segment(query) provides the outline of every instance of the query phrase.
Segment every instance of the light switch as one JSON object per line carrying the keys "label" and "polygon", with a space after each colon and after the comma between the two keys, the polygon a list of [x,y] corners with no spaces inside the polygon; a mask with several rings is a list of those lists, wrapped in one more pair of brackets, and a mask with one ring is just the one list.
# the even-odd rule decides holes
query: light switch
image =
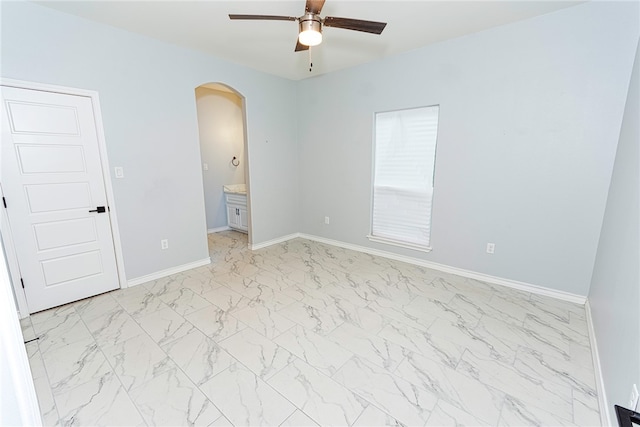
{"label": "light switch", "polygon": [[209,169],[208,163],[203,163],[203,169],[204,171],[208,171]]}
{"label": "light switch", "polygon": [[115,174],[115,178],[123,178],[124,176],[123,167],[115,167],[114,170]]}

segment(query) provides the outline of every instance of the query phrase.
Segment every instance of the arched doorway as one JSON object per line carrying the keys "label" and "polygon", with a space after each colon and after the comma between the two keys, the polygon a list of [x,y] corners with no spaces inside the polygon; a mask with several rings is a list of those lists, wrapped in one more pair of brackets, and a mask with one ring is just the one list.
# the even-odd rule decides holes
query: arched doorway
{"label": "arched doorway", "polygon": [[251,240],[249,173],[247,158],[245,98],[234,89],[221,83],[206,83],[195,89],[202,167],[207,230],[211,247],[212,235],[230,230],[246,233],[249,245]]}

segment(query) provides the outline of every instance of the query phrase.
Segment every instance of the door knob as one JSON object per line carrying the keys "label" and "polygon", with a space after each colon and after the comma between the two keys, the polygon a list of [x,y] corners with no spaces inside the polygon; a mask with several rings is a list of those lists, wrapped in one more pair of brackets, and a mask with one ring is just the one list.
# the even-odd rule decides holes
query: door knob
{"label": "door knob", "polygon": [[104,206],[98,206],[97,208],[93,210],[89,210],[89,212],[93,212],[102,213],[106,212],[106,210]]}

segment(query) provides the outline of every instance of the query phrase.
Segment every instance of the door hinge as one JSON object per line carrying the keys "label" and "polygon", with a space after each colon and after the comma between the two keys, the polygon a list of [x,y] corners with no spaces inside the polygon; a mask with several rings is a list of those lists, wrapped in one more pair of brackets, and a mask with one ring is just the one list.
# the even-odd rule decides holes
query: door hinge
{"label": "door hinge", "polygon": [[21,277],[20,279],[22,288],[24,289],[25,288],[23,279]]}
{"label": "door hinge", "polygon": [[3,201],[4,208],[7,208],[7,205],[5,197],[2,197],[2,201]]}

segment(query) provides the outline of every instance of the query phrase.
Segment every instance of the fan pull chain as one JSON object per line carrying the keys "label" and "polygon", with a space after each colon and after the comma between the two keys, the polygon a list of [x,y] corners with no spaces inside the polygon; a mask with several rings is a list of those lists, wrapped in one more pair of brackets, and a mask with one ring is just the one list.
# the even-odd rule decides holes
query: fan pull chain
{"label": "fan pull chain", "polygon": [[311,50],[312,50],[310,46],[308,50],[309,54],[309,71],[311,74],[313,65],[312,61]]}

